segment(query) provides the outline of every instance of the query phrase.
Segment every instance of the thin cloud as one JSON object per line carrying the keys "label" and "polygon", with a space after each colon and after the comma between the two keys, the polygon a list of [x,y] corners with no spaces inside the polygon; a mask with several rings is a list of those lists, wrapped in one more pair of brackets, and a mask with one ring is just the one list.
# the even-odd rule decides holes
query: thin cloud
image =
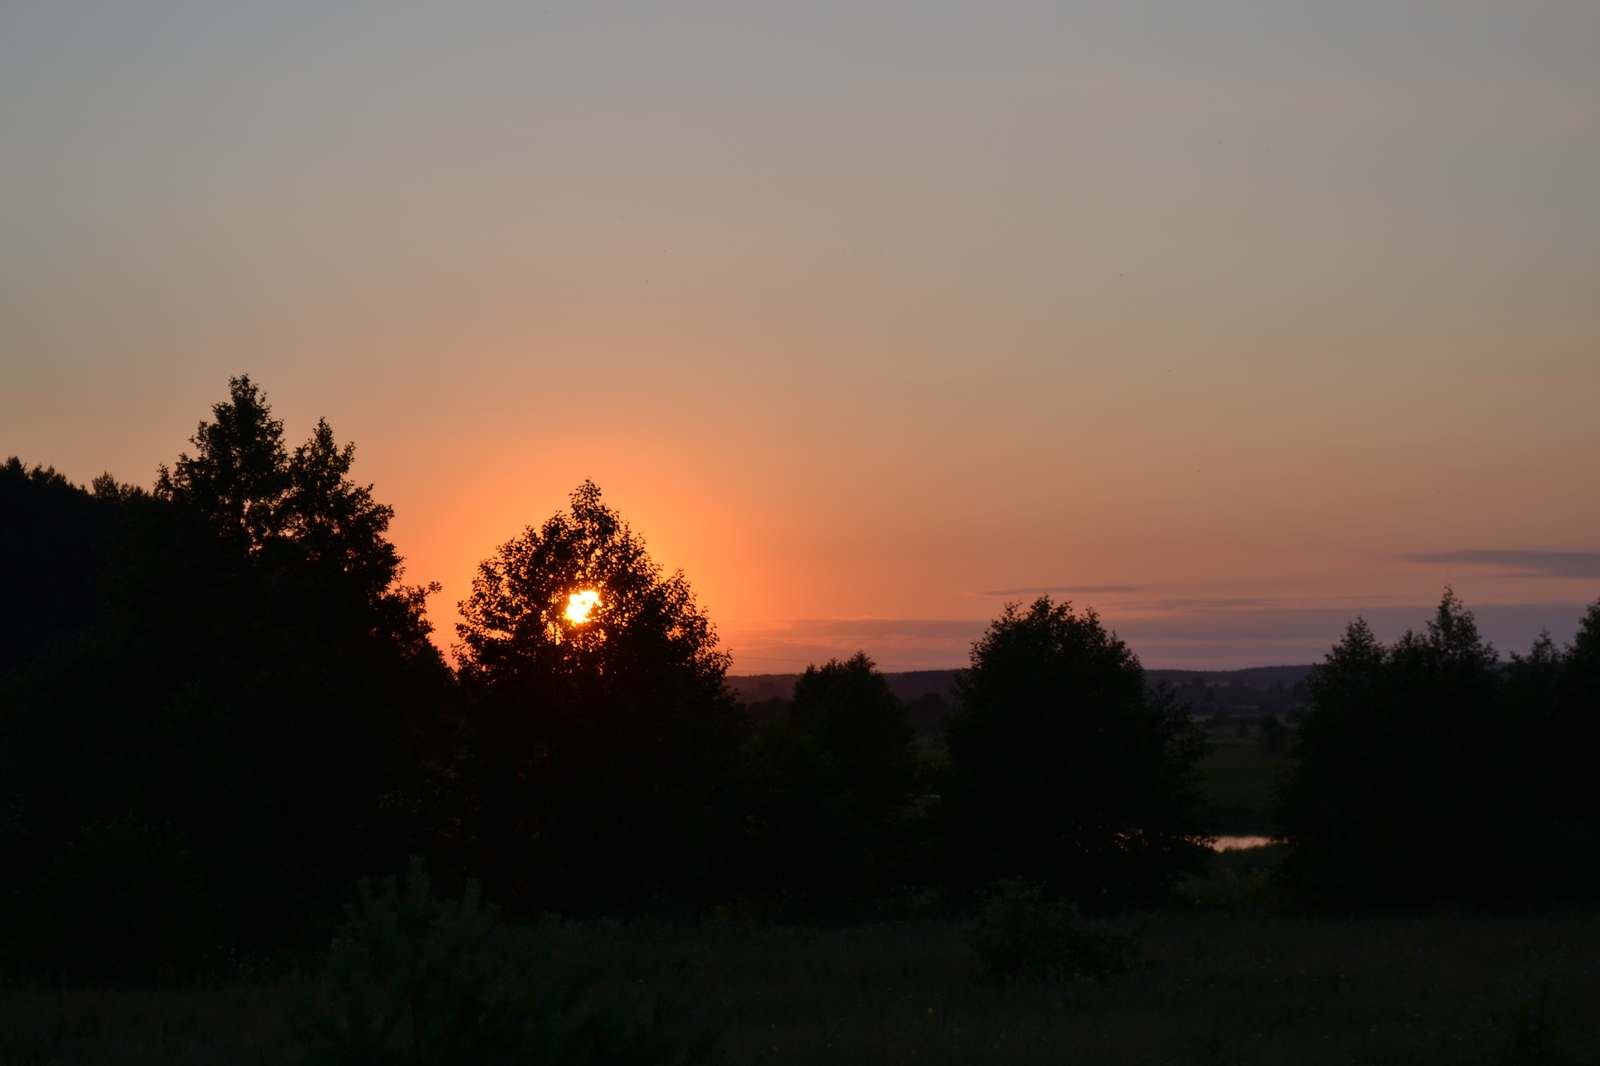
{"label": "thin cloud", "polygon": [[1171,598],[1153,601],[1139,606],[1152,610],[1160,611],[1183,610],[1230,610],[1241,608],[1275,607],[1283,602],[1279,598]]}
{"label": "thin cloud", "polygon": [[1512,576],[1530,576],[1576,578],[1600,578],[1600,552],[1557,552],[1502,550],[1466,550],[1451,552],[1407,555],[1400,557],[1413,562],[1493,567],[1509,570]]}
{"label": "thin cloud", "polygon": [[816,618],[810,619],[780,619],[754,624],[732,625],[726,627],[729,631],[785,639],[810,639],[822,636],[851,639],[892,637],[929,640],[954,639],[970,639],[988,624],[983,620],[963,619]]}
{"label": "thin cloud", "polygon": [[1098,585],[1089,586],[1030,587],[984,590],[978,595],[989,596],[1028,595],[1069,593],[1076,594],[1111,593],[1122,593],[1143,591],[1142,587],[1121,585]]}

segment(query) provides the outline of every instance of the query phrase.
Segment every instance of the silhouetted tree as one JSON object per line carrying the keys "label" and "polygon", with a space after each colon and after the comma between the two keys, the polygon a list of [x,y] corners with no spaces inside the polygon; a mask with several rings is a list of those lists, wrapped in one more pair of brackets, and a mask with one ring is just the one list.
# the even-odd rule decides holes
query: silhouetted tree
{"label": "silhouetted tree", "polygon": [[1280,720],[1276,714],[1268,714],[1259,722],[1258,747],[1262,753],[1272,756],[1281,755],[1287,750],[1289,739],[1289,730]]}
{"label": "silhouetted tree", "polygon": [[787,718],[763,725],[752,748],[754,887],[766,894],[791,895],[799,905],[828,906],[883,890],[902,872],[911,841],[907,823],[919,776],[908,712],[871,660],[859,652],[850,659],[809,667],[798,681]]}
{"label": "silhouetted tree", "polygon": [[56,855],[98,824],[159,826],[215,894],[228,900],[220,931],[242,941],[269,944],[319,932],[355,876],[398,866],[404,857],[397,810],[429,759],[439,759],[451,679],[422,618],[424,589],[403,587],[399,557],[385,537],[390,511],[347,477],[353,452],[336,446],[326,424],[293,456],[256,385],[241,376],[193,437],[196,453],[161,471],[154,495],[128,494],[101,588],[102,608],[94,625],[12,672],[0,693],[0,775],[15,811],[8,855],[14,870],[59,868]]}
{"label": "silhouetted tree", "polygon": [[907,716],[913,727],[920,734],[932,736],[942,733],[944,722],[953,709],[943,693],[935,692],[928,692],[906,702]]}
{"label": "silhouetted tree", "polygon": [[81,631],[93,621],[102,606],[104,555],[113,530],[125,513],[125,503],[139,491],[119,486],[108,474],[96,479],[92,493],[74,485],[52,468],[26,467],[14,456],[0,466],[0,590],[0,674],[39,652],[53,640]]}
{"label": "silhouetted tree", "polygon": [[1594,786],[1593,753],[1600,748],[1600,605],[1590,606],[1571,645],[1559,650],[1545,632],[1525,657],[1515,654],[1501,676],[1501,696],[1489,785],[1497,791],[1487,829],[1494,837],[1484,847],[1493,849],[1490,879],[1496,901],[1587,905],[1600,898],[1600,793]]}
{"label": "silhouetted tree", "polygon": [[[716,649],[715,631],[680,571],[666,576],[647,554],[643,541],[604,503],[596,485],[587,481],[571,495],[571,507],[502,546],[494,557],[481,564],[459,626],[461,675],[473,694],[471,760],[465,771],[472,796],[474,850],[466,859],[492,892],[524,907],[556,904],[579,911],[679,905],[704,899],[725,883],[738,829],[734,796],[740,746],[747,731],[745,716],[723,682],[729,657]],[[596,597],[585,621],[568,616],[574,597],[587,592]]]}
{"label": "silhouetted tree", "polygon": [[217,904],[177,831],[147,826],[130,817],[104,824],[86,823],[77,839],[58,850],[35,883],[15,885],[26,913],[13,932],[13,942],[27,970],[38,974],[118,982],[190,975],[207,949],[215,946]]}
{"label": "silhouetted tree", "polygon": [[1299,718],[1296,765],[1281,787],[1277,818],[1289,848],[1282,871],[1287,883],[1305,897],[1331,906],[1356,907],[1403,905],[1440,900],[1470,901],[1502,898],[1505,888],[1493,844],[1506,842],[1502,696],[1497,654],[1479,635],[1472,616],[1448,589],[1424,633],[1409,632],[1386,648],[1359,618],[1308,679],[1312,707]]}
{"label": "silhouetted tree", "polygon": [[747,750],[744,837],[737,887],[740,895],[779,917],[810,916],[835,909],[861,894],[873,875],[870,839],[854,816],[852,798],[843,782],[839,762],[824,751],[815,734],[790,717],[765,722],[757,729]]}
{"label": "silhouetted tree", "polygon": [[[1552,698],[1551,755],[1545,768],[1533,763],[1530,776],[1544,776],[1548,801],[1537,824],[1530,828],[1529,837],[1546,840],[1552,876],[1563,897],[1591,903],[1600,896],[1600,790],[1594,786],[1594,755],[1600,748],[1600,600],[1587,610],[1572,644],[1559,656],[1557,677]],[[1548,673],[1543,664],[1534,663],[1534,671]]]}
{"label": "silhouetted tree", "polygon": [[961,704],[947,724],[948,775],[942,789],[947,878],[974,887],[1013,877],[1047,882],[1052,890],[1101,909],[1154,901],[1180,873],[1198,869],[1203,858],[1196,763],[1207,748],[1201,731],[1165,689],[1149,691],[1139,662],[1125,644],[1103,628],[1093,610],[1080,615],[1041,596],[1025,612],[1010,604],[973,649],[971,667],[956,681]]}
{"label": "silhouetted tree", "polygon": [[273,543],[286,525],[287,513],[283,505],[290,486],[289,459],[284,447],[282,422],[273,418],[259,388],[246,376],[230,379],[230,401],[213,405],[214,422],[201,422],[190,442],[198,449],[195,458],[181,452],[173,470],[160,466],[155,493],[158,498],[173,501],[204,522],[217,537],[244,552],[258,552]]}
{"label": "silhouetted tree", "polygon": [[905,707],[863,651],[844,661],[834,659],[820,667],[811,664],[797,682],[789,714],[817,742],[818,747],[838,765],[841,785],[848,790],[854,814],[874,836],[882,836],[911,799],[917,782],[917,764],[912,744],[915,734]]}

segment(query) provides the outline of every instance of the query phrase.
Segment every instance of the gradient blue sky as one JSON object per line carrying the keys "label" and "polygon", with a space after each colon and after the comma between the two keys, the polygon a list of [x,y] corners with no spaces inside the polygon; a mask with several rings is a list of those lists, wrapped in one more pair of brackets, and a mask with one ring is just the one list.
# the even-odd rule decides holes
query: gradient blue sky
{"label": "gradient blue sky", "polygon": [[778,671],[862,646],[889,668],[958,665],[983,619],[1030,588],[1094,605],[1152,666],[1232,666],[1315,659],[1347,618],[1364,611],[1386,636],[1421,620],[1448,580],[1504,649],[1523,649],[1542,625],[1564,637],[1600,586],[1600,7],[1592,3],[638,4],[132,4],[7,4],[0,28],[0,449],[84,480],[102,471],[147,484],[239,371],[259,379],[296,437],[323,415],[360,449],[358,469],[399,512],[394,532],[415,579],[445,582],[431,610],[446,636],[476,561],[592,476],[669,566],[685,569],[735,652],[737,672]]}

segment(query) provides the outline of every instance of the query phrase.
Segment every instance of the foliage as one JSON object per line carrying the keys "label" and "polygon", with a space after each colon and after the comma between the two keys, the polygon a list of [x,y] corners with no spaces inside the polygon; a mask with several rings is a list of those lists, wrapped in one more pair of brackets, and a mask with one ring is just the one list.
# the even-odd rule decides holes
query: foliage
{"label": "foliage", "polygon": [[915,736],[904,705],[890,689],[887,681],[863,651],[843,662],[833,659],[821,667],[810,665],[797,682],[789,715],[838,766],[841,784],[848,790],[856,817],[870,829],[881,833],[905,807],[917,784],[917,768],[912,743]]}
{"label": "foliage", "polygon": [[1586,781],[1600,703],[1590,681],[1600,610],[1591,610],[1574,645],[1562,654],[1546,638],[1506,666],[1479,636],[1471,613],[1448,590],[1423,634],[1409,632],[1388,648],[1358,619],[1309,680],[1313,705],[1298,727],[1298,763],[1281,787],[1277,816],[1288,844],[1283,877],[1304,898],[1337,907],[1397,906],[1445,901],[1490,904],[1594,898],[1595,845],[1600,842],[1600,810]]}
{"label": "foliage", "polygon": [[20,912],[11,915],[10,938],[23,952],[22,964],[34,973],[99,982],[120,981],[179,975],[190,970],[210,945],[216,916],[214,903],[179,833],[126,818],[85,825],[77,839],[60,849],[37,882],[25,889]]}
{"label": "foliage", "polygon": [[1290,735],[1288,727],[1281,722],[1276,714],[1269,714],[1261,720],[1257,739],[1259,747],[1263,754],[1276,756],[1283,754],[1288,750]]}
{"label": "foliage", "polygon": [[1492,806],[1488,786],[1494,763],[1493,738],[1496,731],[1497,656],[1479,637],[1472,617],[1448,591],[1423,635],[1408,631],[1392,648],[1383,647],[1359,618],[1309,679],[1312,707],[1299,724],[1299,761],[1285,781],[1277,814],[1287,845],[1283,876],[1299,893],[1333,905],[1370,905],[1432,899],[1481,889],[1484,864],[1473,852]]}
{"label": "foliage", "polygon": [[1503,675],[1498,785],[1510,830],[1497,843],[1507,848],[1499,857],[1514,885],[1513,899],[1592,904],[1600,895],[1600,792],[1593,787],[1593,754],[1600,749],[1600,601],[1588,608],[1571,645],[1559,651],[1546,634],[1525,657],[1514,655]]}
{"label": "foliage", "polygon": [[999,983],[1017,980],[1062,980],[1078,976],[1100,977],[1125,971],[1138,956],[1137,937],[1083,918],[1076,904],[1066,901],[1047,902],[1040,884],[1019,880],[1002,881],[985,899],[970,933],[971,944],[993,980]]}
{"label": "foliage", "polygon": [[4,863],[23,882],[43,877],[52,856],[85,825],[129,818],[181,832],[199,876],[230,905],[220,911],[221,928],[247,947],[322,935],[346,886],[362,872],[398,862],[393,798],[419,779],[442,752],[451,679],[421,615],[425,590],[402,587],[399,557],[384,536],[391,512],[348,478],[353,451],[336,445],[325,423],[291,456],[260,392],[248,378],[238,378],[193,439],[197,453],[162,471],[154,494],[116,492],[120,516],[106,546],[92,623],[11,671],[0,685],[0,776],[17,816],[6,835]]}
{"label": "foliage", "polygon": [[822,749],[815,736],[789,717],[762,724],[746,750],[747,815],[740,873],[742,891],[770,905],[781,904],[787,909],[814,911],[859,891],[871,875],[871,856],[866,835],[853,817],[851,798],[841,779],[838,762]]}
{"label": "foliage", "polygon": [[1251,912],[1262,915],[1276,913],[1283,909],[1283,899],[1278,889],[1277,876],[1282,850],[1281,845],[1268,844],[1254,847],[1230,849],[1212,856],[1205,877],[1186,876],[1176,884],[1167,905],[1171,909],[1240,913]]}
{"label": "foliage", "polygon": [[868,657],[859,652],[848,660],[810,667],[799,680],[784,718],[764,724],[751,747],[753,885],[762,892],[793,892],[814,904],[835,902],[886,888],[904,868],[904,855],[913,833],[907,817],[920,779],[907,710]]}
{"label": "foliage", "polygon": [[[650,558],[643,542],[601,498],[600,489],[588,480],[571,493],[571,513],[558,512],[537,529],[530,527],[480,564],[471,595],[461,606],[464,621],[457,627],[465,654],[463,669],[476,683],[487,687],[581,683],[600,674],[623,673],[627,682],[678,686],[719,698],[729,656],[716,650],[715,632],[681,572],[665,576]],[[573,622],[566,613],[571,593],[597,591],[600,599],[588,623]]]}
{"label": "foliage", "polygon": [[[472,694],[470,760],[464,769],[475,846],[463,860],[505,899],[524,909],[549,904],[590,912],[703,902],[726,886],[739,828],[734,792],[747,721],[723,682],[729,657],[716,649],[716,633],[681,572],[665,575],[594,485],[587,481],[572,494],[571,507],[502,546],[494,557],[481,564],[459,626],[461,674]],[[575,622],[565,613],[573,595],[587,590],[599,595],[588,621]]]}
{"label": "foliage", "polygon": [[1207,749],[1203,734],[1166,690],[1148,691],[1139,662],[1125,644],[1103,628],[1093,610],[1081,615],[1042,596],[1025,612],[1010,604],[973,649],[971,668],[957,680],[961,706],[946,724],[949,772],[942,786],[946,877],[974,887],[1016,877],[1040,881],[1095,910],[1155,901],[1180,874],[1198,870],[1206,852],[1200,844],[1200,790],[1195,765]]}
{"label": "foliage", "polygon": [[[1453,911],[1414,917],[1324,918],[1227,914],[1166,914],[1151,922],[1140,939],[1142,962],[1115,980],[973,982],[975,961],[966,926],[943,922],[894,922],[811,928],[744,922],[669,923],[629,926],[620,938],[631,957],[647,960],[692,950],[705,963],[694,979],[707,998],[726,1004],[720,1045],[729,1062],[789,1066],[895,1063],[953,1066],[1058,1063],[1196,1063],[1198,1047],[1227,1062],[1335,1066],[1364,1063],[1506,1066],[1510,1061],[1600,1062],[1600,1030],[1593,1005],[1600,1000],[1600,923],[1592,913],[1562,911],[1507,914]],[[179,1063],[202,1066],[294,1062],[303,1053],[284,1021],[289,1006],[314,980],[289,979],[110,990],[37,982],[0,984],[0,1063]]]}
{"label": "foliage", "polygon": [[532,928],[500,927],[471,882],[455,902],[437,899],[418,859],[403,879],[388,878],[377,889],[363,881],[332,946],[321,994],[302,1004],[297,1023],[308,1048],[306,1062],[320,1066],[377,1066],[385,1063],[448,1066],[505,1063],[641,1066],[702,1061],[712,1053],[718,1034],[703,1011],[686,1000],[680,989],[627,972],[613,929],[584,930],[548,919]]}
{"label": "foliage", "polygon": [[154,493],[200,519],[220,541],[268,566],[313,573],[372,606],[384,608],[394,635],[415,640],[431,629],[421,615],[421,599],[438,586],[421,589],[399,585],[403,562],[386,536],[394,508],[375,502],[370,489],[348,479],[354,459],[354,444],[339,446],[326,420],[320,420],[308,441],[290,454],[284,446],[282,422],[273,418],[262,392],[247,376],[230,379],[230,401],[213,406],[214,422],[202,422],[190,442],[197,447],[197,455],[180,454],[172,470],[161,466]]}
{"label": "foliage", "polygon": [[140,492],[117,484],[109,475],[96,479],[92,493],[74,485],[52,468],[26,467],[14,456],[0,466],[0,588],[6,591],[0,599],[0,674],[42,651],[51,642],[83,630],[93,621],[99,606],[107,543],[126,511],[125,504]]}
{"label": "foliage", "polygon": [[[1247,692],[1259,718],[1215,749],[1211,822],[1201,822],[1199,775],[1204,735],[1165,686],[1150,691],[1137,658],[1094,616],[1048,600],[1007,607],[975,646],[951,716],[936,694],[917,704],[918,721],[944,724],[918,749],[911,716],[864,653],[810,668],[756,731],[725,685],[729,659],[682,573],[665,573],[590,481],[576,489],[569,508],[508,542],[482,564],[461,615],[458,677],[429,642],[425,588],[403,585],[402,559],[386,534],[394,512],[351,476],[356,452],[323,421],[294,449],[256,384],[240,376],[149,493],[100,477],[89,491],[14,458],[0,467],[0,896],[12,962],[32,971],[110,981],[188,970],[219,941],[249,950],[320,941],[353,879],[423,850],[458,878],[476,875],[513,914],[703,913],[718,905],[779,904],[791,914],[859,913],[905,889],[955,901],[1000,880],[1026,878],[1093,913],[1149,904],[1204,863],[1203,829],[1280,830],[1287,839],[1281,879],[1304,900],[1339,908],[1592,903],[1600,896],[1600,798],[1590,765],[1600,745],[1600,602],[1564,650],[1546,638],[1503,663],[1449,591],[1425,631],[1384,647],[1359,619],[1302,688],[1190,685],[1217,725]],[[1269,827],[1248,792],[1293,756]],[[1292,731],[1279,719],[1305,692],[1312,705]],[[577,592],[597,599],[587,619],[566,613]],[[1231,898],[1267,884],[1261,871],[1223,893]],[[567,943],[551,924],[541,945]]]}

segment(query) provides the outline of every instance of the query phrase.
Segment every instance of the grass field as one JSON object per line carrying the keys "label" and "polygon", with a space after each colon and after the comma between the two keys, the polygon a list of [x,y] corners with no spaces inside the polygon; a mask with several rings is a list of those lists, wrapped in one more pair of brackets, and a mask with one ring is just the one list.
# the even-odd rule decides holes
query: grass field
{"label": "grass field", "polygon": [[[1339,921],[1232,914],[1158,915],[1144,932],[1145,961],[1134,973],[1106,980],[997,988],[984,982],[960,926],[941,922],[821,930],[730,924],[635,929],[638,950],[696,959],[703,994],[718,1003],[726,1022],[725,1055],[732,1064],[847,1063],[1498,1064],[1600,1061],[1600,922],[1589,916],[1456,916]],[[0,1059],[7,1063],[280,1063],[296,1059],[285,1012],[303,984],[290,981],[190,990],[81,991],[27,987],[0,991]]]}
{"label": "grass field", "polygon": [[1291,761],[1285,757],[1267,755],[1261,751],[1254,736],[1240,738],[1233,729],[1207,731],[1213,750],[1202,762],[1200,768],[1206,776],[1206,796],[1205,817],[1208,830],[1215,833],[1244,834],[1260,832],[1266,827],[1270,807],[1272,786],[1278,775]]}
{"label": "grass field", "polygon": [[[1273,898],[1270,876],[1277,847],[1217,854],[1207,876],[1180,884],[1167,910],[1142,920],[1142,962],[1130,973],[1108,979],[997,987],[985,980],[960,923],[920,922],[817,929],[734,922],[633,927],[627,937],[641,957],[687,961],[701,996],[715,1005],[724,1022],[723,1055],[729,1066],[824,1064],[1088,1063],[1093,1064],[1499,1066],[1600,1063],[1600,916],[1441,914],[1345,920],[1293,916]],[[16,986],[0,989],[0,1064],[266,1064],[299,1059],[288,1021],[292,1004],[310,985],[301,978],[162,990],[99,990]],[[1262,754],[1253,739],[1219,730],[1206,763],[1209,823],[1215,832],[1249,832],[1262,827],[1273,781],[1285,761]]]}

